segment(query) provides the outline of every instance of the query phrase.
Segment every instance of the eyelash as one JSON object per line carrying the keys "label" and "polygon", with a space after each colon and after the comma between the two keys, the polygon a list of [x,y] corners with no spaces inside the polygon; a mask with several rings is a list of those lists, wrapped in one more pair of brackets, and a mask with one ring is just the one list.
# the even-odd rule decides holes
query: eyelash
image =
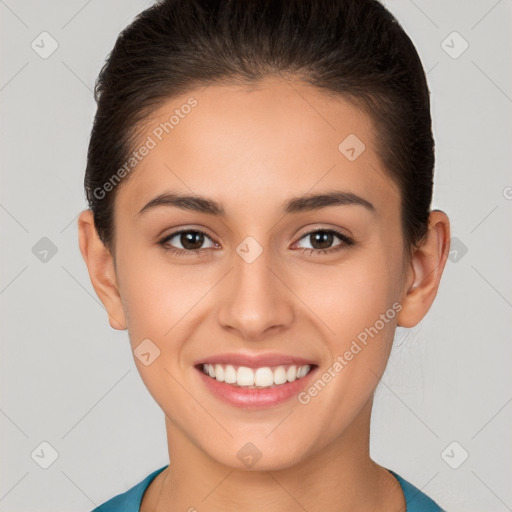
{"label": "eyelash", "polygon": [[[316,229],[306,233],[301,236],[300,240],[312,234],[320,232],[327,233],[332,233],[343,242],[331,248],[327,249],[315,249],[305,248],[301,250],[304,252],[308,251],[308,255],[319,255],[329,253],[333,253],[343,249],[355,245],[354,241],[339,231],[332,229]],[[211,237],[204,231],[200,229],[183,229],[170,234],[161,239],[158,243],[166,252],[170,252],[177,255],[193,256],[197,256],[201,255],[203,251],[208,250],[208,248],[192,250],[179,249],[171,246],[166,245],[169,240],[183,233],[200,233],[211,239]]]}

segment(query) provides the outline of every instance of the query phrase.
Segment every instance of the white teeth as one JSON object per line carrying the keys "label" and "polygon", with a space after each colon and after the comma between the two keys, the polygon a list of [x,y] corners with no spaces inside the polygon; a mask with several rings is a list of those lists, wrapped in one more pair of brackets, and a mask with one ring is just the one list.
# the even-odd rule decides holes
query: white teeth
{"label": "white teeth", "polygon": [[286,370],[284,366],[280,366],[274,370],[274,383],[277,385],[283,384],[287,382],[287,374]]}
{"label": "white teeth", "polygon": [[[237,379],[237,374],[233,366],[231,365],[227,365],[225,369],[224,376],[225,382],[229,384],[231,384],[236,383]],[[204,365],[207,366],[211,366],[209,365]]]}
{"label": "white teeth", "polygon": [[272,370],[268,367],[264,367],[262,368],[258,368],[254,374],[254,382],[256,386],[261,387],[266,387],[270,386],[274,384],[274,376]]}
{"label": "white teeth", "polygon": [[216,366],[215,364],[215,371],[214,375],[217,381],[223,382],[225,378],[224,375],[224,369],[221,364],[217,364]]}
{"label": "white teeth", "polygon": [[242,366],[236,368],[232,365],[212,364],[203,364],[203,372],[213,378],[220,382],[225,382],[229,384],[233,384],[240,387],[259,388],[273,387],[288,382],[292,382],[303,377],[308,374],[311,369],[310,365],[297,366],[297,365],[270,367],[262,367],[255,369]]}
{"label": "white teeth", "polygon": [[289,382],[293,382],[297,377],[297,367],[295,366],[290,366],[287,371],[286,375],[287,379]]}
{"label": "white teeth", "polygon": [[250,386],[254,385],[254,371],[250,368],[240,366],[237,371],[237,379],[236,381],[239,386]]}

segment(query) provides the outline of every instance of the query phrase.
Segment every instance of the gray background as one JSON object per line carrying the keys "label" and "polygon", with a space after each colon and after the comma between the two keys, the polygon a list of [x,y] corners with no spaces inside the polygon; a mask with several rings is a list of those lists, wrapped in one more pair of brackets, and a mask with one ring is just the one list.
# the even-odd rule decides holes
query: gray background
{"label": "gray background", "polygon": [[[86,511],[134,485],[168,461],[163,414],[142,383],[129,349],[128,334],[110,329],[104,309],[94,293],[77,242],[77,215],[86,206],[82,186],[89,132],[95,110],[91,87],[120,30],[152,2],[137,0],[0,1],[2,62],[0,80],[2,163],[0,203],[1,247],[1,405],[0,512],[59,511]],[[437,159],[434,207],[443,209],[452,220],[453,249],[434,305],[418,328],[399,330],[389,365],[377,392],[371,448],[374,459],[404,476],[451,512],[512,510],[511,422],[512,418],[511,351],[512,268],[511,264],[512,152],[511,0],[395,0],[386,2],[414,41],[427,71],[431,91]],[[40,55],[52,49],[52,38],[59,46],[47,59]]]}

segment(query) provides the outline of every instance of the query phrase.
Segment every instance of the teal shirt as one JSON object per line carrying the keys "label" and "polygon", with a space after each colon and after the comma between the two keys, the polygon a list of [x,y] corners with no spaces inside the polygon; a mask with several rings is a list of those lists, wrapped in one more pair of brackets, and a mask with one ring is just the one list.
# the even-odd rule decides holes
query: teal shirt
{"label": "teal shirt", "polygon": [[[93,510],[92,512],[139,512],[142,499],[144,493],[154,478],[168,466],[168,464],[150,474],[142,481],[127,491],[112,498]],[[421,491],[394,472],[389,470],[401,484],[407,506],[407,512],[445,512],[436,503]]]}

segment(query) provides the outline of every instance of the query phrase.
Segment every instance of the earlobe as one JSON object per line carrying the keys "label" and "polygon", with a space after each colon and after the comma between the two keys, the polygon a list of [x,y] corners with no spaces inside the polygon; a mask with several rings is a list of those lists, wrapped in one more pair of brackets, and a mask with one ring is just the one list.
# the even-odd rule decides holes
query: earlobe
{"label": "earlobe", "polygon": [[94,221],[92,210],[85,210],[79,215],[78,222],[78,233],[80,250],[88,269],[89,274],[91,281],[96,293],[106,309],[111,327],[118,330],[126,330],[126,320],[117,282],[116,269],[115,271],[113,256],[98,236]]}
{"label": "earlobe", "polygon": [[449,254],[450,232],[449,220],[445,212],[435,210],[430,213],[428,231],[426,236],[420,247],[414,248],[408,278],[405,285],[401,311],[398,317],[398,325],[402,327],[412,327],[418,324],[430,308],[437,293],[443,271]]}

